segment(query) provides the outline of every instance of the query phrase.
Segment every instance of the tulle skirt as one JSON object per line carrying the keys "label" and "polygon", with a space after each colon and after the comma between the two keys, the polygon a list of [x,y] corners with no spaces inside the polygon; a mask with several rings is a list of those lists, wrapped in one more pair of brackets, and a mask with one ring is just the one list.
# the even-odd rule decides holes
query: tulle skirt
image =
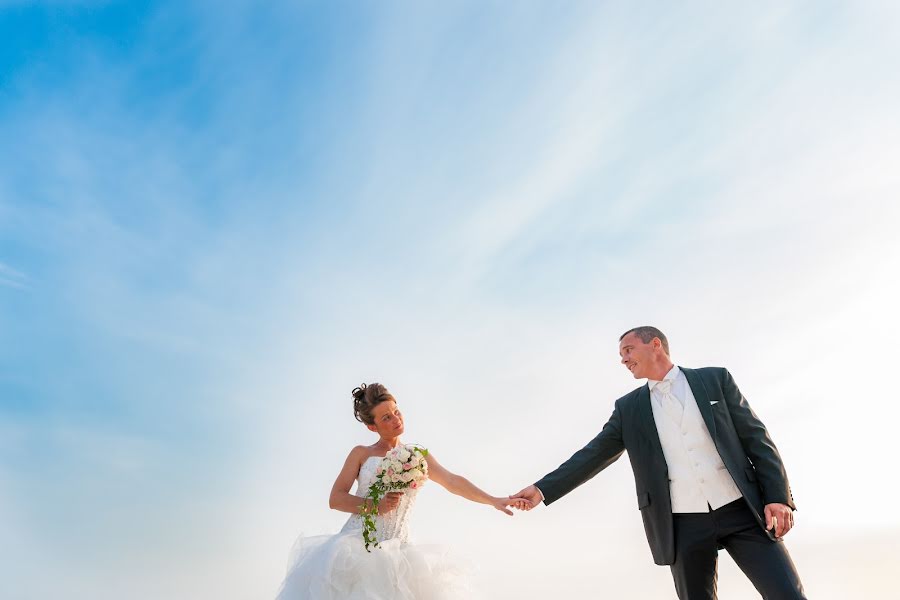
{"label": "tulle skirt", "polygon": [[404,544],[397,539],[386,540],[368,553],[358,532],[348,532],[330,536],[301,537],[293,548],[286,577],[277,596],[277,600],[467,600],[476,597],[468,582],[470,567],[439,546]]}

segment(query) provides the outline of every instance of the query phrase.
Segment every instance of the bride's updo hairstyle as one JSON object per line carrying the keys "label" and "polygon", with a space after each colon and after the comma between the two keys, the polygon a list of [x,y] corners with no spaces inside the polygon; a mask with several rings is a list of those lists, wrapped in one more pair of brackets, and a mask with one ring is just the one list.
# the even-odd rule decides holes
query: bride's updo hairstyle
{"label": "bride's updo hairstyle", "polygon": [[396,401],[394,397],[390,394],[385,386],[379,383],[373,383],[368,385],[364,383],[359,387],[355,388],[352,392],[354,403],[354,415],[357,420],[365,424],[370,425],[374,424],[375,419],[372,414],[373,409],[379,404],[386,401]]}

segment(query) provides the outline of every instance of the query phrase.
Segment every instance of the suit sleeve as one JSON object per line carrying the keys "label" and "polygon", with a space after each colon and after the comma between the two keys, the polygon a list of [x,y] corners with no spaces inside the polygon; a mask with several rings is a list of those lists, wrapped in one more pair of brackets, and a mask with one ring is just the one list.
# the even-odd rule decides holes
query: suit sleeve
{"label": "suit sleeve", "polygon": [[796,510],[793,500],[785,468],[779,453],[765,426],[754,412],[738,388],[730,372],[724,369],[723,384],[724,397],[740,440],[745,452],[753,464],[765,504],[776,503],[784,504]]}
{"label": "suit sleeve", "polygon": [[591,478],[617,460],[625,450],[621,429],[621,416],[617,403],[612,415],[599,434],[583,448],[552,472],[546,475],[535,484],[544,496],[544,503],[548,505],[565,495]]}

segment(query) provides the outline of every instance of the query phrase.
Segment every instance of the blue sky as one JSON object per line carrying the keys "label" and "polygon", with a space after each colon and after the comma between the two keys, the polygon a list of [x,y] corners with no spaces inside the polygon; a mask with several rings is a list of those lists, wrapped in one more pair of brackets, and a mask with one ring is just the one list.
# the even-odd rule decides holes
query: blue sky
{"label": "blue sky", "polygon": [[[696,3],[674,8],[603,3],[458,3],[448,6],[383,3],[34,3],[0,2],[0,356],[0,535],[20,543],[0,553],[13,598],[133,598],[259,598],[273,595],[294,536],[338,530],[343,517],[326,509],[325,497],[348,449],[369,439],[349,414],[348,391],[363,381],[382,380],[402,399],[413,438],[495,494],[514,492],[566,458],[602,426],[613,400],[636,385],[616,361],[616,336],[637,323],[655,323],[669,333],[677,363],[727,365],[770,427],[786,459],[807,529],[795,532],[797,563],[811,571],[817,597],[843,593],[822,547],[873,548],[896,539],[898,518],[875,510],[849,523],[835,515],[880,473],[899,412],[882,397],[884,375],[895,367],[900,243],[896,240],[900,94],[896,10],[888,3],[783,3],[735,7]],[[420,505],[419,535],[427,541],[443,540],[485,566],[482,585],[496,598],[520,596],[561,571],[574,598],[588,585],[574,562],[556,559],[552,549],[571,544],[591,569],[606,560],[611,573],[634,573],[646,595],[669,589],[668,574],[652,567],[633,505],[632,483],[624,461],[564,505],[503,521],[434,490]],[[587,540],[555,534],[579,528],[588,510],[609,516]],[[848,402],[878,408],[877,422],[857,422]],[[727,569],[721,582],[737,598],[753,596]],[[507,549],[516,548],[537,566],[524,573]],[[444,525],[448,512],[468,524],[463,534]],[[55,582],[43,577],[47,562],[62,565]],[[484,530],[492,541],[471,547]],[[825,392],[809,385],[826,377]]]}

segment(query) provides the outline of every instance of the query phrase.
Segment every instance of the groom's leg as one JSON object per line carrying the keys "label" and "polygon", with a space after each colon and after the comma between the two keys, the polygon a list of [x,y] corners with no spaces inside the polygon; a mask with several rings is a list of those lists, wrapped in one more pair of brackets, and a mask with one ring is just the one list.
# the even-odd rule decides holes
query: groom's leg
{"label": "groom's leg", "polygon": [[737,508],[722,516],[720,523],[721,529],[729,532],[719,540],[741,569],[745,573],[764,599],[769,600],[807,600],[799,576],[784,543],[772,541],[762,530],[745,504],[741,503]]}
{"label": "groom's leg", "polygon": [[716,600],[716,582],[717,552],[716,529],[710,513],[673,514],[675,537],[675,561],[671,566],[671,570],[679,600]]}

